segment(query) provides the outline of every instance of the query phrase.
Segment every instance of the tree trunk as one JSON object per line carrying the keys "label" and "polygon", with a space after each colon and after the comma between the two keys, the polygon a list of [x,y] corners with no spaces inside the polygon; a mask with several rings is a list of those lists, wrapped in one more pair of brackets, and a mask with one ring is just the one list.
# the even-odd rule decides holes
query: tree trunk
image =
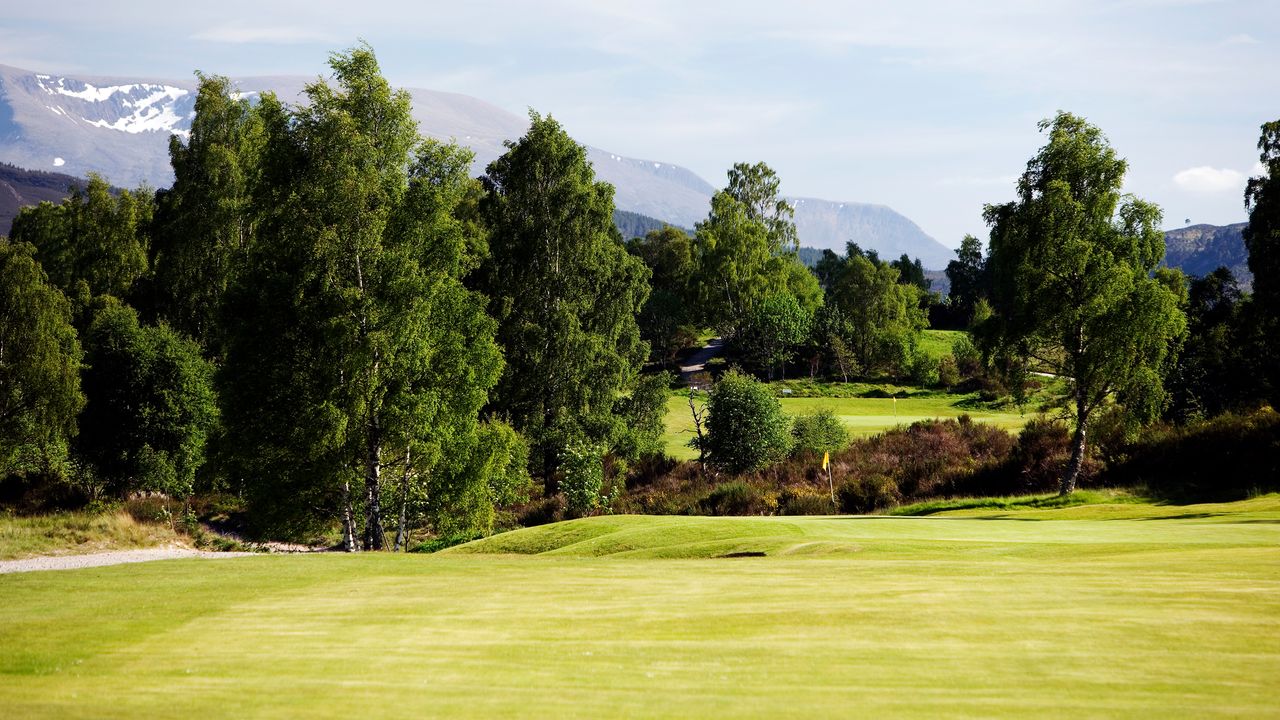
{"label": "tree trunk", "polygon": [[365,550],[382,550],[385,546],[385,533],[382,521],[380,477],[381,434],[379,425],[374,421],[369,429],[365,461],[366,512],[366,522],[364,538]]}
{"label": "tree trunk", "polygon": [[410,450],[406,449],[405,467],[402,479],[398,526],[393,550],[398,551],[407,550],[407,506],[409,482],[411,463]]}
{"label": "tree trunk", "polygon": [[342,497],[343,507],[343,547],[346,552],[357,552],[359,548],[356,542],[355,535],[355,522],[350,489],[350,482],[344,479]]}
{"label": "tree trunk", "polygon": [[[559,491],[554,477],[557,463],[558,448],[544,442],[542,464],[543,464],[544,494],[548,498],[553,496]],[[552,426],[555,420],[553,412],[549,408],[549,403],[544,403],[543,420],[543,428],[544,432]]]}
{"label": "tree trunk", "polygon": [[1060,495],[1068,495],[1074,492],[1079,474],[1083,464],[1086,446],[1087,418],[1083,402],[1078,400],[1077,424],[1072,441],[1072,453],[1060,484]]}

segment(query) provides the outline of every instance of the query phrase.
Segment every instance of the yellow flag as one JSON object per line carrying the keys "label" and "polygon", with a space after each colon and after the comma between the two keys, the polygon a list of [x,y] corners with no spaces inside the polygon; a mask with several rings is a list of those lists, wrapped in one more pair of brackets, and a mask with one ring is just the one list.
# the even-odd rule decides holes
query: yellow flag
{"label": "yellow flag", "polygon": [[822,465],[822,469],[827,469],[829,464],[829,452],[824,452],[824,456]]}

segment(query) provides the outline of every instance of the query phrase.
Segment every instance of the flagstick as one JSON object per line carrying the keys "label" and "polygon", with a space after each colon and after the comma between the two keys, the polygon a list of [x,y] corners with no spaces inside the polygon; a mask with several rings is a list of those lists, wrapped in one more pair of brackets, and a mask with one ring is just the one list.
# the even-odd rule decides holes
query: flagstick
{"label": "flagstick", "polygon": [[838,505],[834,493],[834,489],[832,477],[832,471],[829,463],[827,469],[828,472],[829,484],[833,505]]}

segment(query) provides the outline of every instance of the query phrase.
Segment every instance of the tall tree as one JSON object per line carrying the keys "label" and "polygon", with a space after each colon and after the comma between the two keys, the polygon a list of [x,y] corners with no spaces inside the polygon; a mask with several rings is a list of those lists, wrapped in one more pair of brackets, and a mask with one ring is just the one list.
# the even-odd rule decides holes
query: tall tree
{"label": "tall tree", "polygon": [[[309,104],[290,112],[271,97],[259,105],[267,135],[256,235],[241,272],[235,274],[225,307],[230,319],[223,379],[225,416],[232,466],[247,479],[258,513],[274,527],[300,531],[335,512],[341,516],[348,550],[384,548],[383,470],[413,463],[419,478],[447,470],[440,464],[467,461],[441,452],[478,428],[478,412],[500,372],[501,359],[482,300],[460,281],[475,264],[474,224],[463,219],[461,209],[474,190],[467,173],[472,155],[459,147],[419,139],[407,92],[393,91],[381,75],[372,50],[364,46],[330,56],[335,86],[319,80],[305,89]],[[363,532],[357,532],[356,508],[363,506]],[[363,484],[361,499],[352,489]]]}
{"label": "tall tree", "polygon": [[891,262],[890,266],[899,271],[899,283],[914,285],[924,293],[928,293],[933,282],[926,277],[921,261],[918,257],[914,261],[904,252],[899,259]]}
{"label": "tall tree", "polygon": [[958,315],[961,325],[966,325],[972,320],[974,309],[978,301],[987,295],[986,270],[981,241],[971,235],[966,235],[956,252],[957,258],[949,262],[945,270],[950,285],[949,300],[954,314]]}
{"label": "tall tree", "polygon": [[530,130],[487,168],[482,210],[490,231],[491,255],[482,272],[490,310],[499,323],[498,339],[505,353],[506,365],[493,406],[529,438],[532,460],[549,494],[554,492],[558,458],[570,442],[584,438],[594,445],[610,444],[627,431],[626,419],[614,412],[620,398],[633,386],[648,351],[635,319],[648,296],[648,271],[639,259],[628,254],[613,224],[613,187],[596,179],[583,147],[572,140],[556,120],[530,112]]}
{"label": "tall tree", "polygon": [[[91,173],[87,185],[72,187],[70,195],[60,204],[45,203],[22,209],[14,221],[10,236],[14,242],[27,242],[36,247],[37,257],[52,283],[71,296],[107,294],[123,299],[128,297],[134,282],[148,270],[147,249],[151,221],[154,213],[154,194],[145,188],[114,193],[105,178]],[[84,290],[76,288],[83,281]]]}
{"label": "tall tree", "polygon": [[261,118],[226,77],[200,75],[193,122],[186,138],[171,136],[169,152],[175,179],[170,189],[159,194],[155,236],[152,251],[160,311],[170,324],[200,341],[208,350],[216,343],[211,335],[233,268],[242,261],[254,234],[256,215],[252,206],[265,132]]}
{"label": "tall tree", "polygon": [[927,318],[920,302],[921,291],[916,285],[900,283],[897,269],[886,263],[863,253],[851,243],[847,255],[828,294],[827,303],[838,309],[842,327],[848,334],[841,338],[864,371],[882,370],[901,375],[907,369],[921,332],[927,325]]}
{"label": "tall tree", "polygon": [[1262,125],[1258,148],[1264,173],[1249,180],[1245,191],[1245,203],[1249,213],[1249,223],[1243,234],[1249,254],[1248,265],[1254,276],[1254,291],[1253,300],[1266,346],[1261,352],[1272,360],[1261,365],[1268,370],[1271,401],[1280,405],[1280,364],[1274,361],[1280,350],[1280,340],[1276,339],[1280,332],[1280,119]]}
{"label": "tall tree", "polygon": [[61,292],[50,283],[34,256],[35,250],[31,245],[11,243],[0,236],[0,478],[12,474],[60,470],[65,461],[69,442],[76,432],[78,415],[84,404],[79,377],[82,351],[72,324],[71,306]]}
{"label": "tall tree", "polygon": [[992,305],[995,313],[981,333],[989,350],[1027,359],[1069,381],[1069,401],[1075,426],[1071,456],[1059,486],[1063,495],[1073,491],[1085,456],[1088,422],[1102,405],[1118,395],[1149,400],[1161,397],[1160,370],[1172,341],[1184,331],[1185,321],[1174,293],[1151,274],[1165,251],[1158,207],[1120,192],[1128,164],[1116,155],[1099,129],[1065,111],[1039,125],[1050,139],[1029,162],[1017,186],[1018,200],[985,208],[985,218],[991,227],[989,264],[993,278]]}
{"label": "tall tree", "polygon": [[697,225],[695,250],[698,269],[695,280],[697,302],[706,322],[727,338],[732,338],[761,301],[779,292],[789,292],[811,313],[821,304],[821,289],[812,274],[800,262],[796,254],[797,240],[792,206],[778,195],[779,179],[767,165],[738,163],[729,171],[727,187],[713,195],[709,217]]}
{"label": "tall tree", "polygon": [[649,345],[654,357],[665,364],[671,362],[679,351],[694,342],[697,336],[697,317],[695,304],[692,297],[692,282],[696,267],[694,261],[692,240],[682,229],[668,226],[649,232],[644,238],[635,238],[627,243],[628,251],[642,260],[651,272],[651,292],[642,309],[638,319],[641,336]]}

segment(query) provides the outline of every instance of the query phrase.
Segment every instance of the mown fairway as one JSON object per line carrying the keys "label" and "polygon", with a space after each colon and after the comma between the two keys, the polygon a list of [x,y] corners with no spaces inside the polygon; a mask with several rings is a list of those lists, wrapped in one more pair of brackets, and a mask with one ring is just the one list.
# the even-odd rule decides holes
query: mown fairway
{"label": "mown fairway", "polygon": [[[1033,410],[1021,415],[1015,408],[1008,411],[974,410],[963,406],[968,396],[939,394],[920,397],[890,398],[853,397],[812,397],[780,398],[783,411],[791,415],[811,413],[821,409],[831,409],[856,437],[864,437],[922,420],[955,418],[966,413],[975,420],[1013,431],[1020,430],[1033,416]],[[696,452],[687,446],[694,433],[694,426],[687,396],[677,394],[667,401],[666,430],[663,437],[667,454],[680,459],[696,458]]]}
{"label": "mown fairway", "polygon": [[[1274,715],[1280,663],[1280,498],[1270,496],[1241,505],[1168,508],[1129,505],[956,517],[898,518],[682,518],[608,517],[519,531],[434,556],[274,556],[160,563],[0,577],[0,716],[7,717],[641,717],[1040,716],[1181,717]],[[715,557],[762,551],[767,557]]]}

